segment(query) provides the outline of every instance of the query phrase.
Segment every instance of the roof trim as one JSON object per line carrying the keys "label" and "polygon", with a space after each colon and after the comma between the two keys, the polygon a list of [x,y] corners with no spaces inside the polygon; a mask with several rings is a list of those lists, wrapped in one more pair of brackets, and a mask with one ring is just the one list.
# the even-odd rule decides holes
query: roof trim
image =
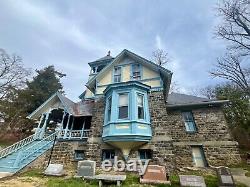
{"label": "roof trim", "polygon": [[200,107],[209,105],[214,106],[222,105],[229,102],[229,100],[217,100],[213,101],[204,102],[194,103],[182,104],[168,105],[167,103],[167,108],[170,109],[176,109],[182,107]]}
{"label": "roof trim", "polygon": [[[41,105],[34,111],[26,117],[29,119],[30,119],[40,110],[47,104],[55,97],[57,96],[58,98],[61,102],[65,110],[69,113],[71,113],[69,108],[67,104],[65,103],[63,97],[62,99],[63,95],[58,91],[55,93]],[[72,103],[74,103],[73,100]]]}

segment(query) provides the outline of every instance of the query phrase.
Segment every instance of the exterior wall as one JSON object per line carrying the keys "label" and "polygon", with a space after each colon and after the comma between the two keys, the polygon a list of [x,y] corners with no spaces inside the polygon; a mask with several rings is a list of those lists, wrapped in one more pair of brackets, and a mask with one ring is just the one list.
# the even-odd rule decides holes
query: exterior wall
{"label": "exterior wall", "polygon": [[90,90],[86,88],[85,98],[90,98],[94,97],[94,95]]}
{"label": "exterior wall", "polygon": [[[206,160],[210,166],[231,165],[229,164],[241,162],[238,150],[238,144],[232,138],[230,134],[222,112],[220,108],[210,108],[196,109],[192,110],[196,124],[198,128],[198,132],[194,134],[187,133],[182,118],[180,111],[167,111],[164,97],[162,92],[151,92],[149,95],[149,108],[151,116],[151,123],[153,136],[150,142],[130,152],[129,158],[139,159],[138,149],[151,149],[153,153],[151,164],[157,164],[166,166],[167,170],[171,172],[176,168],[191,166],[193,166],[191,147],[197,145],[203,146]],[[75,149],[85,151],[85,158],[93,160],[97,162],[97,167],[100,167],[102,156],[102,149],[114,149],[118,158],[122,159],[122,154],[120,150],[107,144],[102,141],[102,128],[104,120],[104,108],[105,110],[104,98],[95,101],[90,132],[90,136],[86,142],[80,141],[82,142],[58,142],[55,147],[53,153],[51,163],[61,163],[75,167],[76,163],[73,154]],[[48,161],[48,156],[46,158]]]}

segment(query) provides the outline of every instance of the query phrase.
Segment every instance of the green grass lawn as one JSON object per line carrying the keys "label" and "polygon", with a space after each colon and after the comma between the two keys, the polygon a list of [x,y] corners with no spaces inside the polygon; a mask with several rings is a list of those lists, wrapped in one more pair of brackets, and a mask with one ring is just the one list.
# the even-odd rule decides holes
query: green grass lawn
{"label": "green grass lawn", "polygon": [[[80,186],[87,187],[91,187],[98,186],[98,181],[93,180],[91,181],[83,180],[80,178],[72,178],[74,177],[69,178],[61,177],[53,177],[45,176],[43,175],[41,170],[37,169],[34,169],[30,170],[20,174],[19,176],[28,177],[33,177],[44,178],[45,181],[46,179],[46,186],[49,187],[76,187]],[[122,186],[127,187],[132,187],[130,186],[137,187],[166,187],[170,186],[170,185],[158,184],[160,185],[141,185],[139,182],[139,176],[134,174],[129,173],[127,174],[127,178],[122,184]],[[202,177],[204,177],[207,187],[217,187],[218,185],[218,179],[216,176],[212,175],[206,175]],[[179,178],[177,174],[171,176],[170,175],[171,187],[178,187],[180,186],[179,182]],[[182,174],[199,175],[198,172],[190,172],[186,173]],[[244,185],[238,184],[237,187],[247,187]],[[113,187],[117,185],[114,183],[109,186]]]}

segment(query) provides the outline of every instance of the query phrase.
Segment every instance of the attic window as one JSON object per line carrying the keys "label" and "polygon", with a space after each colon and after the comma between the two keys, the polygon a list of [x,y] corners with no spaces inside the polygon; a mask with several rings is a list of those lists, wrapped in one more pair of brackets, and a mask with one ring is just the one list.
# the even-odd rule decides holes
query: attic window
{"label": "attic window", "polygon": [[140,64],[133,64],[132,67],[132,79],[135,80],[140,80],[141,78],[141,71],[140,70],[141,68]]}
{"label": "attic window", "polygon": [[117,82],[121,82],[121,67],[114,67],[114,82],[116,83]]}

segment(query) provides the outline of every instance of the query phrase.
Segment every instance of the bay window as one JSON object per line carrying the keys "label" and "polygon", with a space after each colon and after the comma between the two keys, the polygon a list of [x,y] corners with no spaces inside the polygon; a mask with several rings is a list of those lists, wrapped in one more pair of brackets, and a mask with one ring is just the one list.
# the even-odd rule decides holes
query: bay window
{"label": "bay window", "polygon": [[118,119],[124,119],[128,118],[128,93],[121,93],[123,94],[119,94],[119,99],[118,103],[119,101],[118,110]]}

